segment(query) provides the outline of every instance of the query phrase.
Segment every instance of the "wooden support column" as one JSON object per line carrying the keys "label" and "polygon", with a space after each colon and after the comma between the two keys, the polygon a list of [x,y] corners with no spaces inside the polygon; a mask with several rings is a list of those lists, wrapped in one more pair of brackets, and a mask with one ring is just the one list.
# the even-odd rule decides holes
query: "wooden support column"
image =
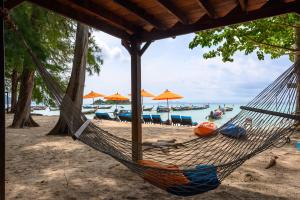
{"label": "wooden support column", "polygon": [[[5,67],[4,63],[5,59],[4,48],[4,21],[2,17],[0,17],[0,46],[0,200],[4,200],[5,198],[5,93],[4,86],[5,88],[4,81],[4,67]],[[4,7],[4,0],[0,0],[1,6],[1,11]]]}
{"label": "wooden support column", "polygon": [[131,47],[131,95],[132,122],[132,157],[133,161],[137,161],[141,159],[142,159],[142,126],[141,121],[142,123],[141,116],[142,112],[141,97],[141,56],[140,52],[141,48],[141,43],[135,41],[131,41],[130,43]]}
{"label": "wooden support column", "polygon": [[127,50],[131,56],[131,100],[132,122],[132,160],[136,162],[142,159],[143,155],[142,148],[142,108],[141,87],[141,57],[153,41],[147,41],[141,48],[141,42],[134,40],[127,41],[122,39],[122,44]]}

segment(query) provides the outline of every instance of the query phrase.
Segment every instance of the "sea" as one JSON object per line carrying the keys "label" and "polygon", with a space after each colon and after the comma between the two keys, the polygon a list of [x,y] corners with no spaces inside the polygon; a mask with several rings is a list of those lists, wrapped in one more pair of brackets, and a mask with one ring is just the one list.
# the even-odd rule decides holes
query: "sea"
{"label": "sea", "polygon": [[[208,121],[207,117],[210,113],[212,111],[224,106],[233,108],[233,110],[231,111],[225,112],[225,114],[223,114],[222,118],[214,121],[217,126],[221,126],[240,112],[240,106],[242,106],[246,104],[238,103],[225,103],[227,104],[221,103],[212,103],[214,104],[209,104],[209,108],[201,110],[196,110],[176,111],[172,111],[170,112],[170,116],[172,115],[191,116],[193,121],[199,123],[206,121]],[[160,113],[156,112],[157,105],[158,106],[166,106],[162,104],[152,103],[145,103],[144,105],[146,108],[154,106],[154,108],[150,111],[144,111],[143,114],[157,114],[161,115],[162,120],[167,120],[168,118],[168,114],[167,112],[163,113]],[[45,110],[36,110],[32,112],[48,116],[59,115],[59,111],[52,111],[48,108]],[[186,106],[190,105],[197,106],[202,106],[206,104],[200,103],[185,103],[177,104],[179,103],[173,104],[172,103],[168,105],[171,106]],[[95,112],[106,112],[113,116],[113,111],[115,110],[116,106],[116,105],[111,105],[113,106],[109,109],[99,109]],[[129,110],[131,109],[131,105],[117,105],[118,111],[119,110]],[[89,114],[88,113],[87,118],[92,119],[94,118],[95,114]],[[83,111],[87,111],[92,109],[83,109]],[[109,106],[107,105],[101,105],[104,106]]]}

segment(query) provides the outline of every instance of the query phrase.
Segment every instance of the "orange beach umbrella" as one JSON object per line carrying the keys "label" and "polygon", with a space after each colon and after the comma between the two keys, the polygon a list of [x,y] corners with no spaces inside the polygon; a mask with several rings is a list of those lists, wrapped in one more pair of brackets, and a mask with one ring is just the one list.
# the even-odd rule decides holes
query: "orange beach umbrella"
{"label": "orange beach umbrella", "polygon": [[83,96],[84,99],[87,99],[92,98],[93,100],[93,104],[94,102],[94,98],[100,97],[104,97],[106,95],[103,95],[103,94],[92,91],[91,92]]}
{"label": "orange beach umbrella", "polygon": [[[128,98],[124,96],[123,96],[117,92],[117,93],[114,94],[109,96],[105,96],[104,98],[108,100],[119,101],[125,101],[130,99]],[[116,104],[116,109],[117,107],[117,102]]]}
{"label": "orange beach umbrella", "polygon": [[[153,98],[153,100],[167,100],[167,106],[169,109],[169,105],[168,101],[171,100],[179,99],[183,98],[183,96],[176,94],[167,89],[168,90],[166,90],[161,94]],[[168,123],[169,121],[169,110],[168,112]]]}

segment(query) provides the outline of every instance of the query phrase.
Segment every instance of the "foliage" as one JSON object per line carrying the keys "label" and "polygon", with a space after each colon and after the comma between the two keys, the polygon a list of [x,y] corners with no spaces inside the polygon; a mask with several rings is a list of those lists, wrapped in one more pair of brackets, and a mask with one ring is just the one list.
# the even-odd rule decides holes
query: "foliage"
{"label": "foliage", "polygon": [[189,47],[193,49],[198,46],[202,47],[209,47],[208,52],[204,53],[203,57],[207,59],[220,56],[224,62],[233,61],[233,55],[237,52],[244,52],[245,55],[255,52],[259,60],[263,60],[266,54],[270,55],[272,59],[274,59],[284,55],[289,55],[292,61],[296,51],[297,53],[299,50],[294,49],[295,39],[295,28],[300,28],[300,16],[295,14],[285,14],[287,15],[278,16],[240,24],[228,26],[211,30],[197,32],[193,40],[190,42]]}
{"label": "foliage", "polygon": [[129,100],[125,101],[120,101],[106,100],[105,101],[101,99],[96,100],[94,101],[94,105],[100,105],[104,104],[102,105],[106,104],[111,105],[118,103],[116,104],[122,105],[126,105],[130,104],[130,101]]}
{"label": "foliage", "polygon": [[[67,84],[69,80],[74,52],[76,29],[76,23],[59,15],[36,6],[32,4],[23,3],[12,11],[10,14],[13,20],[17,25],[22,34],[32,50],[42,62],[48,70],[60,84],[62,88],[66,89]],[[6,64],[5,75],[8,80],[13,69],[17,69],[20,73],[24,67],[35,70],[35,66],[32,62],[30,55],[24,49],[15,33],[6,27],[5,32],[6,47],[5,45],[6,55]],[[97,46],[93,37],[90,37],[89,46],[87,71],[90,75],[94,73],[99,74],[101,66],[103,62],[101,55],[101,49]],[[35,84],[32,97],[37,103],[42,102],[46,104],[53,105],[53,102],[47,89],[40,76],[36,72],[35,77]]]}

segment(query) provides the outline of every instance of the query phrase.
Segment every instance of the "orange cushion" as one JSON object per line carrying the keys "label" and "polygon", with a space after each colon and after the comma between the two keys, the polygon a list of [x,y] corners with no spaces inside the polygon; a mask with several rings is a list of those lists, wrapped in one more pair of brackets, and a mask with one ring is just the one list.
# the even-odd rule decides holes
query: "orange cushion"
{"label": "orange cushion", "polygon": [[194,127],[194,133],[199,136],[209,136],[213,134],[216,129],[216,125],[212,122],[202,122],[204,123],[200,123],[195,129]]}
{"label": "orange cushion", "polygon": [[[144,166],[149,167],[158,168],[156,169],[145,169],[143,172],[142,176],[145,180],[158,187],[166,190],[167,188],[178,185],[184,185],[189,183],[189,181],[184,175],[180,170],[177,165],[163,165],[159,163],[153,161],[147,160],[139,160],[138,163]],[[168,171],[161,171],[158,169],[163,169]]]}

